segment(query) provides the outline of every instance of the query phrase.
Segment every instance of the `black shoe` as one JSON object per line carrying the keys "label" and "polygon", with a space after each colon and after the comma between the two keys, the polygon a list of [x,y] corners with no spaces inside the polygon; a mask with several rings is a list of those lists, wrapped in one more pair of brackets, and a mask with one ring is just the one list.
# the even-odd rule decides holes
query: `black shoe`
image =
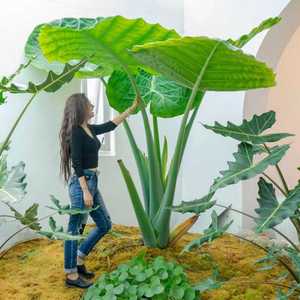
{"label": "black shoe", "polygon": [[86,281],[79,276],[76,280],[72,280],[68,278],[66,278],[65,283],[67,287],[71,287],[86,288],[90,287],[93,283],[89,282]]}
{"label": "black shoe", "polygon": [[85,278],[90,279],[95,277],[95,274],[92,272],[87,271],[87,270],[84,264],[82,265],[77,265],[77,270],[79,275],[83,275]]}

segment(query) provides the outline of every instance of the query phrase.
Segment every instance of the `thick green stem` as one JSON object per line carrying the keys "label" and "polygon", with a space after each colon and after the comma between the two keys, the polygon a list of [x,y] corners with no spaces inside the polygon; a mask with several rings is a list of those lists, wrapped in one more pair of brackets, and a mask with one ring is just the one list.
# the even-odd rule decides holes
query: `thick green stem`
{"label": "thick green stem", "polygon": [[143,163],[140,150],[137,145],[132,132],[128,123],[126,120],[123,120],[123,125],[127,134],[128,138],[136,163],[138,170],[139,175],[141,184],[142,186],[143,195],[145,208],[147,215],[149,215],[149,186],[148,177],[146,173],[147,171],[144,166]]}
{"label": "thick green stem", "polygon": [[159,171],[158,164],[158,160],[156,156],[153,139],[148,117],[145,109],[145,105],[143,101],[140,93],[136,83],[132,75],[127,66],[123,65],[124,69],[126,72],[129,78],[137,97],[141,99],[140,104],[139,102],[142,115],[145,131],[147,145],[149,164],[149,184],[150,190],[149,188],[150,194],[150,214],[151,218],[156,214],[160,206],[160,200],[163,194],[163,185]]}
{"label": "thick green stem", "polygon": [[160,140],[158,124],[158,121],[156,116],[152,115],[153,126],[154,138],[154,143],[156,154],[157,159],[161,177],[161,181],[163,182],[164,181],[163,176],[162,166],[161,155]]}
{"label": "thick green stem", "polygon": [[37,94],[35,94],[37,93],[33,94],[27,103],[24,107],[17,119],[16,121],[9,132],[5,140],[2,144],[0,150],[0,157],[8,144],[11,137],[14,131],[24,114],[31,103],[33,99],[34,99]]}
{"label": "thick green stem", "polygon": [[175,151],[171,164],[168,176],[168,179],[165,192],[162,201],[160,208],[155,217],[154,221],[154,225],[156,229],[159,234],[159,239],[160,247],[166,247],[168,243],[170,228],[170,224],[171,210],[167,209],[166,208],[171,206],[173,202],[178,174],[180,166],[181,158],[183,153],[182,150],[186,127],[187,122],[189,114],[193,107],[196,96],[198,92],[201,81],[205,73],[206,69],[216,50],[219,44],[218,42],[212,50],[201,70],[201,71],[194,85],[182,119],[176,144]]}
{"label": "thick green stem", "polygon": [[140,198],[136,189],[135,185],[129,172],[122,161],[123,160],[118,160],[118,162],[129,192],[132,203],[143,237],[146,246],[156,247],[157,245],[155,233],[150,220],[143,207],[141,203]]}

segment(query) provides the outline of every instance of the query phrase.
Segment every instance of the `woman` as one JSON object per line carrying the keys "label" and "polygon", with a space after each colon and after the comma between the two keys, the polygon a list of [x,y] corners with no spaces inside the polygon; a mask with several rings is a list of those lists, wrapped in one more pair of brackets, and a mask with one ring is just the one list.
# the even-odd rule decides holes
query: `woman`
{"label": "woman", "polygon": [[[111,219],[103,201],[101,194],[97,186],[98,182],[98,154],[101,144],[97,135],[114,130],[119,124],[135,110],[138,105],[138,98],[136,98],[132,106],[111,120],[102,124],[89,124],[89,119],[94,116],[93,110],[94,106],[83,93],[75,93],[68,98],[65,105],[62,124],[60,132],[60,152],[61,156],[60,173],[68,185],[71,207],[80,209],[89,208],[94,209],[89,213],[96,225],[79,247],[77,240],[69,240],[64,242],[64,270],[66,274],[65,284],[70,287],[88,288],[92,283],[86,280],[94,277],[94,273],[87,271],[84,262],[85,258],[101,238],[111,229],[112,225]],[[84,214],[70,215],[68,226],[68,232],[73,235],[78,235]],[[71,165],[74,170],[71,175]]]}

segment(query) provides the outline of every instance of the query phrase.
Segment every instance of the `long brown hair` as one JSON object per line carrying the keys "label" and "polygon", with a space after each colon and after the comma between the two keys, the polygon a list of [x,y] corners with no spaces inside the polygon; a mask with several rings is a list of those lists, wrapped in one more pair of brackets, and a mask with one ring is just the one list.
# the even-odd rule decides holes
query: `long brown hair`
{"label": "long brown hair", "polygon": [[81,93],[74,93],[67,98],[65,105],[63,114],[63,118],[61,128],[59,133],[60,147],[60,175],[64,180],[66,184],[71,174],[70,144],[71,140],[72,127],[81,125],[85,121],[87,106],[89,101],[85,94]]}

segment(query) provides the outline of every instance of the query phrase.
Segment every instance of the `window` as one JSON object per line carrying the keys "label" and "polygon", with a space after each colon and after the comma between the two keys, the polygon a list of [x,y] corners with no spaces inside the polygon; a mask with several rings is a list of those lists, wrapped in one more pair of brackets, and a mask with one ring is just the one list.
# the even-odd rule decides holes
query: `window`
{"label": "window", "polygon": [[[85,94],[93,104],[95,107],[94,112],[95,110],[95,115],[91,121],[92,124],[99,124],[107,121],[113,119],[113,111],[110,107],[107,100],[105,91],[105,87],[101,80],[97,78],[93,78],[89,79],[85,79],[81,81],[81,92]],[[98,137],[102,144],[100,151],[101,156],[115,156],[115,133],[116,132],[112,131],[98,136]]]}

